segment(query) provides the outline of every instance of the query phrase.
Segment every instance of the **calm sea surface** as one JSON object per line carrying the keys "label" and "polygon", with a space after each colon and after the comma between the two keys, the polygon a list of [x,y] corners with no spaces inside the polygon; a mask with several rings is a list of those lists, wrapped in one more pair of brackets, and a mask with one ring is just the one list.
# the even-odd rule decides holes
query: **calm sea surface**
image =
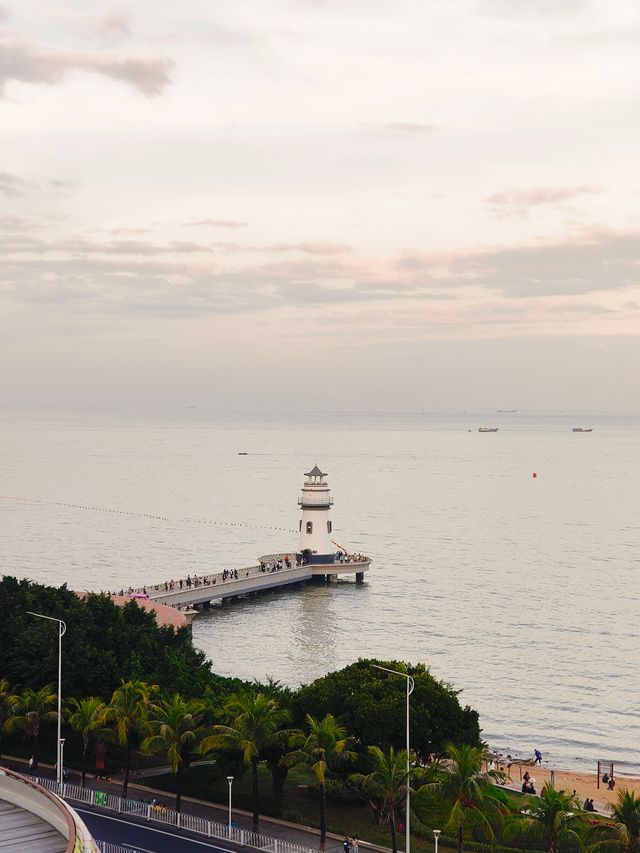
{"label": "calm sea surface", "polygon": [[[208,654],[217,672],[248,678],[272,676],[295,686],[366,655],[428,663],[434,674],[462,690],[462,700],[479,709],[485,739],[497,749],[528,755],[537,746],[555,766],[593,768],[597,759],[614,760],[634,771],[640,770],[640,419],[634,417],[490,415],[342,415],[222,416],[191,409],[169,414],[52,416],[4,413],[0,419],[0,571],[78,589],[112,589],[253,563],[259,554],[295,548],[302,474],[317,462],[328,473],[335,504],[332,514],[335,541],[374,557],[365,585],[305,586],[215,608],[195,620],[193,641]],[[99,507],[110,512],[51,505],[50,501]],[[499,425],[497,434],[478,434],[478,425]],[[572,425],[594,426],[591,434],[572,434]]]}

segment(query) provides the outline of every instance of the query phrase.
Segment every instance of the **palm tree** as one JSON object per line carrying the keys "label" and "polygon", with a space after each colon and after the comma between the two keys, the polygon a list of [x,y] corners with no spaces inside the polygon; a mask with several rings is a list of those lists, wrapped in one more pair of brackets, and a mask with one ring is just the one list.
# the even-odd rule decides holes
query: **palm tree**
{"label": "palm tree", "polygon": [[573,812],[576,802],[573,794],[569,795],[562,791],[557,791],[547,784],[539,797],[532,798],[526,809],[522,813],[508,817],[505,826],[505,838],[511,838],[522,835],[533,840],[549,853],[555,853],[561,843],[581,846],[581,830],[584,825],[583,817]]}
{"label": "palm tree", "polygon": [[105,739],[111,736],[112,732],[105,727],[105,715],[107,707],[103,701],[97,697],[91,697],[84,699],[70,698],[67,716],[67,721],[74,730],[79,733],[82,739],[83,746],[81,770],[81,785],[85,788],[86,774],[86,757],[91,738],[101,738]]}
{"label": "palm tree", "polygon": [[626,853],[638,853],[640,849],[640,797],[629,791],[625,788],[618,791],[617,801],[612,805],[612,814],[616,821],[620,825],[619,836]]}
{"label": "palm tree", "polygon": [[411,768],[407,774],[407,753],[405,749],[396,753],[393,747],[389,747],[389,751],[385,753],[377,746],[368,746],[368,752],[373,759],[374,769],[369,775],[355,774],[350,777],[364,795],[373,811],[377,824],[389,823],[392,852],[397,853],[396,820],[398,810],[407,795],[407,787],[415,770]]}
{"label": "palm tree", "polygon": [[491,784],[502,779],[503,774],[493,770],[484,773],[481,766],[489,759],[485,749],[464,744],[459,746],[448,746],[447,754],[450,761],[440,767],[441,779],[428,785],[436,788],[446,801],[452,803],[445,831],[456,833],[458,853],[462,853],[465,828],[470,825],[480,826],[490,841],[495,841],[495,836],[490,818],[499,816],[503,809],[502,803],[492,794]]}
{"label": "palm tree", "polygon": [[2,733],[7,730],[7,724],[14,714],[19,702],[19,696],[14,691],[7,679],[2,678],[0,681],[0,744]]}
{"label": "palm tree", "polygon": [[199,751],[205,753],[215,749],[220,749],[240,752],[245,765],[252,769],[253,819],[253,832],[259,832],[259,810],[258,765],[266,749],[276,743],[285,741],[291,733],[282,728],[289,719],[288,712],[280,708],[275,700],[260,692],[248,692],[231,695],[220,713],[226,723],[213,725],[213,733],[203,740]]}
{"label": "palm tree", "polygon": [[141,735],[145,733],[151,694],[158,688],[150,686],[139,680],[133,680],[126,682],[122,678],[121,685],[114,692],[111,700],[105,712],[105,720],[114,722],[116,735],[120,744],[125,747],[125,760],[122,797],[126,799],[128,786],[130,767],[130,757],[134,735]]}
{"label": "palm tree", "polygon": [[26,688],[20,695],[18,701],[14,706],[14,714],[10,716],[5,725],[7,731],[11,733],[16,730],[22,731],[32,739],[33,769],[38,769],[38,742],[41,725],[57,720],[57,695],[54,691],[54,684],[48,684],[40,689]]}
{"label": "palm tree", "polygon": [[149,753],[161,751],[167,758],[172,772],[176,777],[176,811],[180,812],[182,779],[184,773],[188,767],[190,754],[195,750],[208,731],[202,724],[205,703],[199,700],[185,699],[177,693],[169,698],[151,706],[151,718],[149,722],[150,735],[145,738],[141,746],[143,751]]}
{"label": "palm tree", "polygon": [[306,720],[308,731],[306,735],[301,732],[294,734],[289,745],[298,747],[284,757],[283,763],[289,767],[299,764],[309,765],[314,774],[320,789],[320,849],[325,850],[326,830],[326,775],[329,768],[335,766],[342,761],[352,760],[355,756],[354,752],[348,750],[348,741],[345,728],[337,723],[332,714],[327,714],[322,720],[318,720],[307,713]]}
{"label": "palm tree", "polygon": [[598,822],[589,828],[589,838],[597,841],[590,846],[591,851],[602,853],[640,853],[640,798],[626,789],[620,789],[618,793],[616,802],[612,805],[612,813],[615,823],[605,822]]}

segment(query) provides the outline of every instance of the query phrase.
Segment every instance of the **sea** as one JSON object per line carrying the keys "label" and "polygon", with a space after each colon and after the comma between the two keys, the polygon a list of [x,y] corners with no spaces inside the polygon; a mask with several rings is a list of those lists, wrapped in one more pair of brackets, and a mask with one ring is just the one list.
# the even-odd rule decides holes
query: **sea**
{"label": "sea", "polygon": [[[317,463],[327,474],[335,503],[331,512],[335,542],[374,560],[364,584],[306,585],[259,595],[201,613],[193,624],[193,639],[218,673],[259,680],[271,677],[295,687],[365,656],[421,663],[460,692],[460,700],[478,709],[485,742],[505,755],[529,757],[537,747],[551,767],[595,771],[597,761],[615,761],[619,772],[640,773],[640,415],[546,413],[312,412],[226,413],[190,408],[149,412],[2,412],[0,416],[0,570],[6,574],[81,590],[112,590],[254,564],[258,555],[296,549],[300,491],[304,473]],[[498,433],[478,433],[479,426],[499,427]],[[593,427],[590,433],[572,433],[574,426]]]}

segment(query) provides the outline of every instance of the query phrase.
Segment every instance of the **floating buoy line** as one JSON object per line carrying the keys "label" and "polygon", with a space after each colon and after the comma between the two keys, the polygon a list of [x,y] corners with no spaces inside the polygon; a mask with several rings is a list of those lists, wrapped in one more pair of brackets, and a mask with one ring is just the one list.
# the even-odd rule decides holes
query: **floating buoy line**
{"label": "floating buoy line", "polygon": [[181,518],[173,518],[162,515],[95,506],[61,501],[49,500],[18,496],[0,495],[0,500],[15,503],[53,507],[116,515],[127,517],[161,521],[174,524],[200,524],[221,527],[231,527],[269,530],[294,534],[298,532],[294,530],[275,526],[254,524],[243,522],[220,521],[208,519],[202,519],[185,517]]}

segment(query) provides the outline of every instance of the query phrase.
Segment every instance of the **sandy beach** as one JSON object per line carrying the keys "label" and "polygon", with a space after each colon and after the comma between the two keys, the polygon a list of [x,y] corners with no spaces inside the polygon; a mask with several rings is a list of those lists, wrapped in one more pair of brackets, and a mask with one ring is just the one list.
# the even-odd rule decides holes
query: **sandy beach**
{"label": "sandy beach", "polygon": [[[510,777],[515,789],[520,790],[522,784],[521,777],[527,769],[534,780],[534,786],[538,794],[547,782],[551,782],[551,774],[554,773],[554,787],[558,790],[563,790],[569,792],[575,791],[581,804],[588,797],[592,798],[597,809],[602,813],[609,814],[609,805],[616,800],[618,791],[626,788],[640,795],[640,779],[626,776],[616,776],[616,788],[612,791],[600,782],[598,789],[595,768],[593,773],[556,770],[544,766],[533,766],[529,764],[519,764],[513,763],[510,770]],[[501,763],[500,768],[504,766],[506,772],[506,766]]]}

